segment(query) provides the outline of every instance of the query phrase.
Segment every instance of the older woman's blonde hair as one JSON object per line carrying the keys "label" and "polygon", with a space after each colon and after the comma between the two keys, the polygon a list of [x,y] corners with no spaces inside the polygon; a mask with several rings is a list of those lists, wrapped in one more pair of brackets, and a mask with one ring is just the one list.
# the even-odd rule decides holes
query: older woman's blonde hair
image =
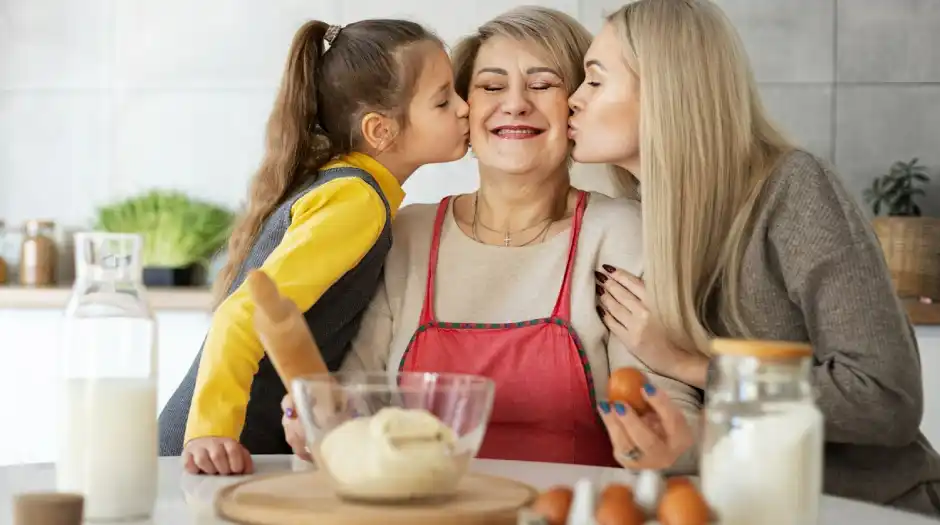
{"label": "older woman's blonde hair", "polygon": [[537,49],[545,50],[547,58],[558,71],[569,94],[575,91],[584,79],[583,58],[592,41],[592,35],[574,18],[560,11],[538,6],[520,6],[504,13],[483,24],[472,34],[461,39],[453,49],[452,58],[455,76],[455,85],[457,93],[467,100],[475,62],[480,48],[488,39],[499,36],[505,37],[531,44]]}
{"label": "older woman's blonde hair", "polygon": [[[642,200],[647,292],[653,311],[676,344],[690,351],[708,352],[708,340],[717,327],[713,323],[748,336],[740,311],[739,282],[743,256],[761,189],[779,159],[792,147],[766,116],[742,42],[721,9],[710,0],[640,0],[626,5],[608,17],[621,42],[626,63],[640,81],[640,195]],[[637,184],[631,174],[623,173],[626,184]]]}

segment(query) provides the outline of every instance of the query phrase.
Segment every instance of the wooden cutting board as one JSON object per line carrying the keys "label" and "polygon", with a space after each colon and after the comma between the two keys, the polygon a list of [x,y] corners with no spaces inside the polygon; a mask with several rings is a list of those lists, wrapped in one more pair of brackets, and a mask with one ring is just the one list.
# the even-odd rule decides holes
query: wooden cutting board
{"label": "wooden cutting board", "polygon": [[469,473],[463,479],[454,498],[443,502],[402,504],[364,504],[345,501],[335,495],[325,474],[317,471],[307,471],[252,478],[224,488],[216,496],[215,508],[221,518],[247,525],[290,525],[300,523],[313,523],[327,525],[516,525],[518,510],[531,504],[537,496],[537,491],[526,484],[500,477]]}

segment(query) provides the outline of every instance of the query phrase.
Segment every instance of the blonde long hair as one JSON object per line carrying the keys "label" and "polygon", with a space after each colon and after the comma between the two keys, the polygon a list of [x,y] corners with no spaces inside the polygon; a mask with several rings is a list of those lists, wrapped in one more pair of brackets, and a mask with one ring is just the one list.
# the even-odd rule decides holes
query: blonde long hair
{"label": "blonde long hair", "polygon": [[[651,308],[675,344],[689,351],[708,353],[708,339],[715,333],[713,321],[747,336],[748,330],[741,315],[739,280],[743,257],[762,187],[779,159],[793,147],[766,116],[742,42],[725,14],[710,0],[640,0],[626,5],[608,18],[622,41],[625,60],[640,81],[640,196],[643,203],[644,244],[647,260],[645,278]],[[621,175],[626,187],[637,184],[633,175],[625,172]],[[710,317],[715,305],[718,309],[718,318]]]}

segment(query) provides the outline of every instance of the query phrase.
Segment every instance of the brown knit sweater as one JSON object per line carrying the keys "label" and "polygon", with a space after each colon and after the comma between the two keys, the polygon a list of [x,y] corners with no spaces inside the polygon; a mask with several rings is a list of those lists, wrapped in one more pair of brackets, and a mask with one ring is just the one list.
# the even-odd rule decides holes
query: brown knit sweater
{"label": "brown knit sweater", "polygon": [[[769,181],[757,212],[753,234],[745,253],[741,276],[742,315],[753,337],[764,339],[809,341],[815,349],[812,379],[826,423],[825,491],[830,494],[938,513],[937,485],[923,485],[940,479],[940,458],[919,430],[923,411],[922,376],[918,349],[909,320],[897,298],[880,247],[865,216],[839,180],[826,165],[805,152],[795,151],[787,155]],[[719,330],[723,336],[741,336],[732,330]]]}

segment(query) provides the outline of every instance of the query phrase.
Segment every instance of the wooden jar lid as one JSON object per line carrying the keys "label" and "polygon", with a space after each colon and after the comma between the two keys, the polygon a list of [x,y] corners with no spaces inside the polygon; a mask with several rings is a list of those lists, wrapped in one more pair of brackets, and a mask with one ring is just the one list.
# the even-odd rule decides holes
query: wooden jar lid
{"label": "wooden jar lid", "polygon": [[14,496],[14,525],[81,525],[83,518],[84,499],[81,495],[66,493],[26,493]]}
{"label": "wooden jar lid", "polygon": [[715,355],[725,356],[754,357],[760,359],[768,359],[772,360],[808,358],[812,355],[812,346],[805,342],[758,340],[721,338],[712,339],[711,346],[712,351]]}

